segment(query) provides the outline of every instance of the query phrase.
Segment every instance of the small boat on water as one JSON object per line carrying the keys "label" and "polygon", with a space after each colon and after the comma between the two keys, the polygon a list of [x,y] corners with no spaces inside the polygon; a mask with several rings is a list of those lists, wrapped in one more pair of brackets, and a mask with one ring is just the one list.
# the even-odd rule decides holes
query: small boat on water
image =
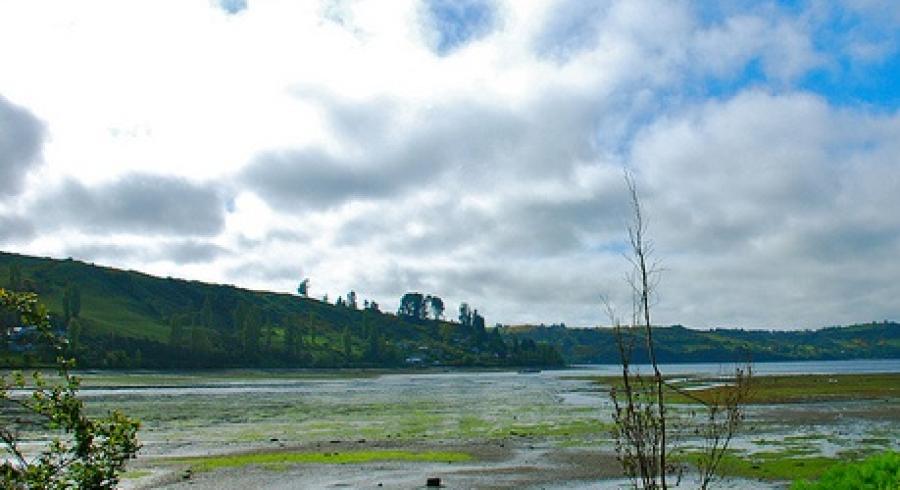
{"label": "small boat on water", "polygon": [[523,368],[518,370],[519,375],[520,374],[533,374],[540,373],[542,369],[536,368]]}

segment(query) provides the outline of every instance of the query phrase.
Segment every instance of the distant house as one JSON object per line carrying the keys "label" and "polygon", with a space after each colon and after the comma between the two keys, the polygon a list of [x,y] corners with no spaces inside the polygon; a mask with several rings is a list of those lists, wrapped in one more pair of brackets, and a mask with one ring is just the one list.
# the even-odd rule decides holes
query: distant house
{"label": "distant house", "polygon": [[7,334],[7,341],[10,351],[17,352],[24,352],[34,350],[34,343],[39,333],[37,327],[33,326],[20,326],[11,328]]}

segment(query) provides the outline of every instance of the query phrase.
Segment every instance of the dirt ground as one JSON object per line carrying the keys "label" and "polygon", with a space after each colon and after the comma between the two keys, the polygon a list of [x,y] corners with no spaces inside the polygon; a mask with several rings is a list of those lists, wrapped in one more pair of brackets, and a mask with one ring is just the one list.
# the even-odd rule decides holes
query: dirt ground
{"label": "dirt ground", "polygon": [[[346,451],[396,449],[414,452],[425,451],[457,451],[472,455],[472,461],[459,463],[379,462],[347,465],[337,464],[299,464],[273,470],[255,465],[191,474],[184,465],[172,465],[162,470],[156,465],[145,466],[155,473],[152,477],[141,478],[140,485],[128,486],[133,488],[200,489],[248,489],[355,488],[425,488],[427,478],[440,478],[443,488],[475,489],[560,488],[559,482],[585,483],[621,477],[621,469],[613,454],[602,451],[582,449],[567,449],[510,441],[437,442],[429,444],[413,444],[387,441],[383,442],[350,442],[322,443],[280,448],[285,451]],[[139,470],[145,465],[135,465],[131,470]]]}

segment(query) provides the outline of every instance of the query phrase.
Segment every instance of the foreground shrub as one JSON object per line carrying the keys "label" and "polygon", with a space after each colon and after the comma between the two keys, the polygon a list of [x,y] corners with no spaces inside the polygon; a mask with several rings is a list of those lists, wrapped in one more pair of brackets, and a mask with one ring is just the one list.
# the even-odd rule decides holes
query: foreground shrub
{"label": "foreground shrub", "polygon": [[[57,375],[50,380],[36,370],[30,381],[20,371],[0,376],[0,446],[0,488],[12,490],[27,489],[115,489],[127,461],[133,458],[140,447],[136,436],[139,423],[115,410],[104,417],[90,417],[86,415],[84,403],[78,396],[79,380],[70,373],[74,361],[65,357],[65,341],[51,332],[47,312],[34,294],[13,292],[0,288],[0,311],[13,314],[18,324],[35,327],[49,343],[56,357]],[[30,455],[20,448],[21,430],[35,424],[55,434],[38,454]]]}
{"label": "foreground shrub", "polygon": [[860,462],[845,463],[834,466],[824,473],[817,482],[799,481],[794,483],[790,489],[795,490],[895,490],[900,488],[900,454],[891,450],[881,454],[870,457]]}

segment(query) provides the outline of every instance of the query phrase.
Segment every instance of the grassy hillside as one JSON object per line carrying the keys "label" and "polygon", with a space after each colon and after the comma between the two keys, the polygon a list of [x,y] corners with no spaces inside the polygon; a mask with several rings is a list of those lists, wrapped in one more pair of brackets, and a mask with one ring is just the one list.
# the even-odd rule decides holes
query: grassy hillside
{"label": "grassy hillside", "polygon": [[[0,287],[37,292],[52,314],[52,322],[69,336],[82,367],[147,367],[158,368],[247,366],[262,367],[355,367],[422,364],[498,366],[507,365],[558,365],[562,361],[554,349],[531,342],[520,344],[500,337],[499,332],[464,328],[458,324],[442,321],[403,318],[370,308],[362,310],[293,295],[245,290],[235,287],[151,276],[140,272],[119,270],[71,260],[59,260],[0,253]],[[34,354],[27,346],[28,338],[6,346],[0,361],[12,365]],[[80,313],[66,320],[64,304],[67,293],[75,288],[80,298]],[[7,319],[6,330],[15,325]]]}
{"label": "grassy hillside", "polygon": [[[558,365],[562,363],[617,363],[618,353],[611,329],[570,329],[563,326],[521,326],[492,329],[465,327],[457,323],[403,317],[370,309],[358,309],[288,294],[252,291],[229,286],[167,278],[97,266],[78,261],[38,258],[0,252],[0,287],[34,291],[51,310],[53,323],[69,336],[82,367],[139,367],[158,368],[213,367],[362,367],[417,365],[494,366],[529,365]],[[734,329],[696,330],[675,326],[656,330],[657,354],[662,362],[727,362],[751,359],[755,361],[874,358],[900,358],[900,324],[889,322],[799,331],[747,331]],[[17,365],[38,354],[23,347],[28,338],[9,344],[0,342],[0,365]],[[80,292],[80,312],[75,318],[65,319],[65,295],[74,287]],[[634,355],[637,363],[645,357],[641,340],[636,341]],[[0,332],[17,325],[6,317]]]}

